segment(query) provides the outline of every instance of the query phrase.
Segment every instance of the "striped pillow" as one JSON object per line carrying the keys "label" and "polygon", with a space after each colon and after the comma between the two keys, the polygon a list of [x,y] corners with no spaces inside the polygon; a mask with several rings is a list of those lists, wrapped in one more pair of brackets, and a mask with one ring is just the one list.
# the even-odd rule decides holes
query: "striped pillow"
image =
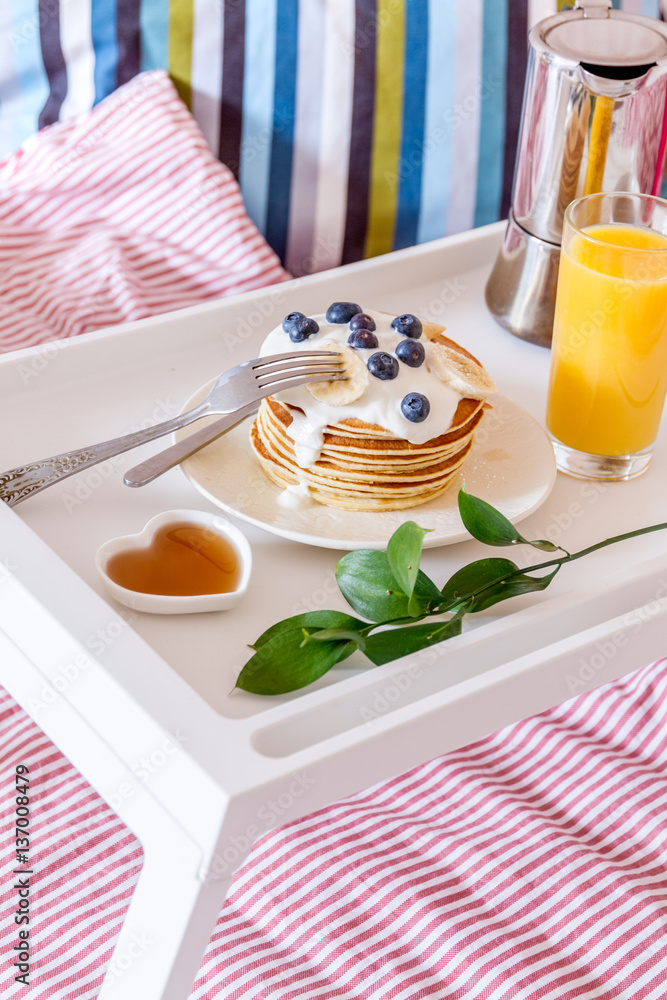
{"label": "striped pillow", "polygon": [[[143,69],[167,68],[213,150],[238,176],[249,214],[294,274],[306,273],[421,242],[493,221],[507,214],[525,72],[527,28],[563,4],[551,0],[14,0],[0,5],[0,156],[13,151],[35,129],[88,109]],[[613,5],[658,16],[659,0],[617,0]]]}

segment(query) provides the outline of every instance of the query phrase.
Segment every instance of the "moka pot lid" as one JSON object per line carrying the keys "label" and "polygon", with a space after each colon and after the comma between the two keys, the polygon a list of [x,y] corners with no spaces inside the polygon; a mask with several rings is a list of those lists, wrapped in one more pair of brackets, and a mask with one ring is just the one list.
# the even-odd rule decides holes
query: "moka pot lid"
{"label": "moka pot lid", "polygon": [[552,58],[572,64],[580,64],[598,75],[626,77],[641,75],[654,65],[667,62],[667,25],[656,19],[611,8],[603,3],[586,3],[543,20],[532,29],[529,35],[531,45],[538,52]]}

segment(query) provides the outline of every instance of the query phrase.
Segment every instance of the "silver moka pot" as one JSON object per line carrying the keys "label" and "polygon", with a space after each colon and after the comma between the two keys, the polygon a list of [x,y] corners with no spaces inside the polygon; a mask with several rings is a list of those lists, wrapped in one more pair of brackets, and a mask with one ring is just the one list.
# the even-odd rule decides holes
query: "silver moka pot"
{"label": "silver moka pot", "polygon": [[667,24],[648,17],[611,9],[611,0],[580,0],[575,7],[539,22],[529,33],[530,48],[511,207],[504,242],[486,287],[486,302],[495,319],[513,334],[542,346],[550,346],[564,210],[573,199],[592,192],[618,190],[660,194],[667,132]]}

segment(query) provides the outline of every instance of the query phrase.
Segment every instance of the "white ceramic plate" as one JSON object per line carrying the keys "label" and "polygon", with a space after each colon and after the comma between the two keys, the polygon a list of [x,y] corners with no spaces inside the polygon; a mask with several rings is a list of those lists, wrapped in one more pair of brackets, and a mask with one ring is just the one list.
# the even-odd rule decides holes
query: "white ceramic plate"
{"label": "white ceramic plate", "polygon": [[[358,547],[383,549],[392,534],[405,520],[413,520],[432,531],[424,539],[425,547],[441,546],[469,538],[458,513],[457,492],[464,481],[468,492],[487,500],[515,523],[537,509],[547,498],[555,482],[556,466],[552,447],[543,429],[522,407],[505,397],[494,397],[492,410],[487,413],[476,436],[471,456],[446,492],[434,500],[407,510],[359,513],[330,508],[311,501],[295,509],[287,508],[278,501],[283,491],[266,478],[249,445],[249,418],[185,461],[181,467],[188,478],[201,493],[220,508],[272,533],[296,541],[321,547],[348,550]],[[205,392],[201,389],[183,408],[192,407]],[[192,433],[186,427],[177,437]]]}

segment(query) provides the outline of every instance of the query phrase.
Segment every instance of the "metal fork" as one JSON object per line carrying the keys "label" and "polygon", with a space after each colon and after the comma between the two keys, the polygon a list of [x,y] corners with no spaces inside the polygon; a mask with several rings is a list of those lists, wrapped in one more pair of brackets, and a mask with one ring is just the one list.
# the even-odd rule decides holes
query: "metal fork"
{"label": "metal fork", "polygon": [[50,457],[0,473],[0,500],[12,506],[71,475],[179,429],[204,416],[216,414],[232,414],[273,393],[306,384],[345,378],[342,360],[337,352],[313,350],[267,356],[242,363],[221,375],[201,403],[185,413],[145,429],[88,447]]}
{"label": "metal fork", "polygon": [[127,487],[140,487],[150,483],[220,437],[242,420],[256,412],[258,407],[256,401],[229,415],[220,417],[214,422],[191,434],[145,460],[125,472],[123,482]]}

